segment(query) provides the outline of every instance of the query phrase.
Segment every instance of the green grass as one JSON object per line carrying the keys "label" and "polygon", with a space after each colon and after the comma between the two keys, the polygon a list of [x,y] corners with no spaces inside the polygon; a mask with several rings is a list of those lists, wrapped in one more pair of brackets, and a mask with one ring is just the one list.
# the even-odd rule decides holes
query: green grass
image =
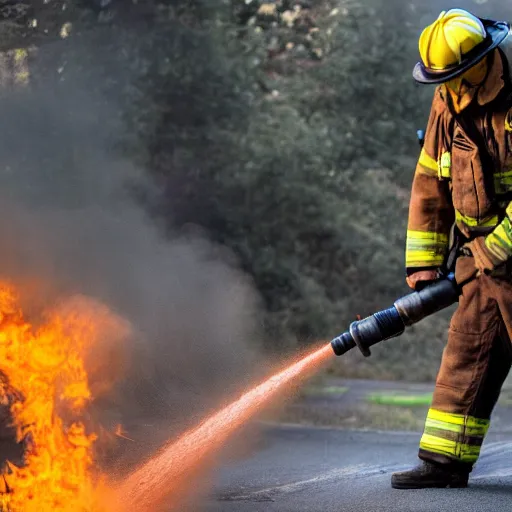
{"label": "green grass", "polygon": [[409,408],[371,404],[360,404],[354,407],[340,410],[336,408],[296,404],[281,411],[278,422],[286,423],[343,428],[371,430],[386,430],[415,431],[419,432],[423,429],[426,413],[425,408]]}
{"label": "green grass", "polygon": [[304,390],[304,395],[343,395],[348,391],[348,387],[338,386],[310,386]]}
{"label": "green grass", "polygon": [[366,398],[368,402],[381,405],[387,405],[403,407],[410,407],[429,406],[432,400],[432,393],[429,393],[417,395],[410,395],[387,393],[373,393]]}

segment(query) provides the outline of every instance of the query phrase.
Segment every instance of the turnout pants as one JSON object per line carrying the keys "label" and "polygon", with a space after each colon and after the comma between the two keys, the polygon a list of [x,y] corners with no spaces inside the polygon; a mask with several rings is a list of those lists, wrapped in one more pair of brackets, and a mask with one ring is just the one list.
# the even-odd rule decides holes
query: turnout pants
{"label": "turnout pants", "polygon": [[[502,271],[502,275],[481,275],[464,285],[457,309],[451,320],[448,337],[436,383],[432,405],[427,416],[424,432],[420,442],[419,457],[424,460],[447,464],[460,464],[469,471],[479,457],[481,446],[490,424],[490,417],[512,363],[512,275],[508,267]],[[460,282],[475,269],[473,257],[461,257],[457,260],[456,279]]]}

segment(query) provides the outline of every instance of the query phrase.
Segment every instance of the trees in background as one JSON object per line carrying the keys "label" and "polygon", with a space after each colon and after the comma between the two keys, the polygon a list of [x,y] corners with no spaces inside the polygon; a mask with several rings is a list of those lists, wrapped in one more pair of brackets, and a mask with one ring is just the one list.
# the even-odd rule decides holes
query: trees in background
{"label": "trees in background", "polygon": [[191,224],[200,226],[213,240],[233,250],[243,268],[251,274],[268,310],[267,325],[272,343],[282,339],[312,340],[335,333],[358,313],[382,307],[403,290],[403,245],[408,193],[417,151],[415,125],[429,107],[418,100],[407,61],[414,59],[415,29],[409,22],[407,10],[401,13],[402,32],[389,31],[385,13],[353,1],[329,2],[324,1],[267,3],[252,1],[223,6],[192,23],[176,17],[172,23],[162,24],[143,53],[152,57],[139,84],[139,100],[135,106],[137,132],[145,152],[145,162],[162,192],[157,210],[172,230]]}
{"label": "trees in background", "polygon": [[[415,131],[426,122],[432,90],[414,85],[410,72],[417,58],[417,35],[426,21],[435,16],[423,4],[384,0],[359,1],[353,0],[148,0],[139,2],[68,0],[35,1],[10,41],[25,41],[27,46],[53,47],[37,56],[40,76],[53,72],[58,79],[84,79],[91,67],[100,68],[102,79],[93,85],[114,100],[124,124],[122,151],[146,170],[157,192],[137,189],[138,198],[171,237],[190,229],[199,230],[236,257],[236,262],[252,277],[266,307],[265,323],[269,347],[282,347],[334,336],[359,314],[365,315],[389,305],[405,291],[403,257],[409,190],[418,150]],[[372,366],[359,365],[366,372],[379,370],[383,376],[400,376],[405,367],[419,378],[432,378],[443,341],[438,319],[426,329],[417,328],[411,336],[422,339],[411,345],[407,336],[386,346]]]}

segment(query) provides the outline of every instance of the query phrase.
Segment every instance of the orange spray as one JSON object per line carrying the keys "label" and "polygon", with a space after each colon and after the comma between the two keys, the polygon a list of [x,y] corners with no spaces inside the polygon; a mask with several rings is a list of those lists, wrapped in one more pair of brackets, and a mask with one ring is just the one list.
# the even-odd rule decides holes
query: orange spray
{"label": "orange spray", "polygon": [[333,355],[331,346],[327,345],[311,353],[248,391],[235,401],[208,418],[197,427],[187,432],[176,441],[168,443],[152,458],[128,477],[116,491],[114,499],[121,510],[136,510],[140,512],[153,511],[159,508],[167,501],[175,506],[190,492],[191,479],[207,462],[208,458],[215,454],[236,431],[256,415],[278,395],[287,389],[300,378],[304,378],[324,363]]}

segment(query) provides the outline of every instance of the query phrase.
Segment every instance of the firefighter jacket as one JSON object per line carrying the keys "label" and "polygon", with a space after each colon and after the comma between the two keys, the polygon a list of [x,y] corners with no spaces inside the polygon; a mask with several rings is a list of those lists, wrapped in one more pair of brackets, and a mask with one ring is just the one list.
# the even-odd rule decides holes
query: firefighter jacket
{"label": "firefighter jacket", "polygon": [[484,83],[480,86],[471,103],[458,114],[453,113],[445,84],[436,88],[423,146],[415,172],[410,203],[406,249],[406,265],[408,273],[423,269],[440,267],[444,263],[449,249],[451,228],[455,224],[461,234],[469,240],[479,236],[485,236],[484,247],[490,259],[497,265],[512,256],[512,89],[508,55],[501,49],[497,49],[489,57],[489,71]]}

